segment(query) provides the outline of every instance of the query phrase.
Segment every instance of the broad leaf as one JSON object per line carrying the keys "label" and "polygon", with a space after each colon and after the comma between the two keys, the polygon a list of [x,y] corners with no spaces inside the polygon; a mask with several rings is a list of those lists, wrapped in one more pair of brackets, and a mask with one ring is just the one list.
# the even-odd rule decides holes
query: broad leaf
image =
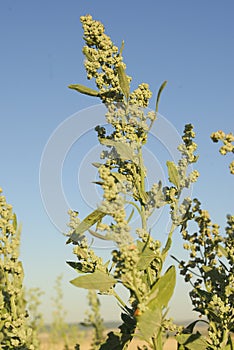
{"label": "broad leaf", "polygon": [[96,209],[83,220],[78,226],[75,230],[75,232],[71,235],[70,240],[77,242],[81,239],[80,238],[81,234],[88,230],[88,229],[103,218],[106,214],[98,209]]}
{"label": "broad leaf", "polygon": [[138,241],[137,240],[137,245],[140,252],[140,258],[137,264],[137,268],[140,270],[145,270],[150,264],[156,256],[156,255],[151,249],[147,247],[145,243]]}
{"label": "broad leaf", "polygon": [[158,332],[160,331],[162,318],[161,308],[156,305],[152,304],[148,309],[139,316],[137,318],[137,325],[139,329],[140,335],[144,340],[148,341],[153,337],[157,337]]}
{"label": "broad leaf", "polygon": [[100,138],[100,143],[104,145],[114,147],[119,155],[120,155],[121,159],[126,160],[131,160],[134,162],[136,162],[136,157],[133,150],[130,145],[119,141],[110,140],[108,139],[102,138],[101,140]]}
{"label": "broad leaf", "polygon": [[89,289],[93,289],[98,290],[101,292],[105,292],[107,291],[117,283],[117,281],[110,275],[102,271],[96,270],[95,272],[75,278],[74,280],[70,281],[70,283],[80,288]]}
{"label": "broad leaf", "polygon": [[174,162],[170,161],[167,161],[166,164],[168,168],[169,181],[175,185],[177,189],[178,187],[179,189],[179,176],[178,172],[177,167]]}
{"label": "broad leaf", "polygon": [[84,86],[80,84],[73,84],[68,86],[71,89],[73,89],[83,94],[85,94],[91,96],[98,97],[99,95],[99,91],[97,91],[88,87]]}
{"label": "broad leaf", "polygon": [[224,350],[234,350],[234,342],[231,336],[229,334],[228,342],[226,346],[225,345]]}
{"label": "broad leaf", "polygon": [[153,299],[158,304],[160,308],[163,307],[167,307],[168,303],[171,298],[173,294],[176,282],[176,275],[175,266],[171,266],[162,277],[159,278],[159,279],[153,287],[149,296],[148,303],[150,303]]}
{"label": "broad leaf", "polygon": [[132,335],[129,333],[125,333],[123,334],[119,333],[115,333],[112,331],[107,334],[107,336],[108,336],[104,343],[100,344],[99,350],[126,350],[128,349],[128,345],[132,339]]}
{"label": "broad leaf", "polygon": [[208,345],[208,344],[205,338],[198,332],[195,334],[181,334],[176,336],[176,340],[177,340],[179,344],[184,345],[186,349],[191,350],[206,350]]}
{"label": "broad leaf", "polygon": [[119,79],[120,87],[123,93],[127,100],[129,98],[129,94],[130,90],[128,79],[124,69],[122,63],[120,63],[117,69],[118,77]]}

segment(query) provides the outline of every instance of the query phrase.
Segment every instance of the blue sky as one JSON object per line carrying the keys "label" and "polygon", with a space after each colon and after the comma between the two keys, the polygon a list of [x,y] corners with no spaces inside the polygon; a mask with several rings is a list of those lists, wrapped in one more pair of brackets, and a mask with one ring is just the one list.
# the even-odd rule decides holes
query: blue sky
{"label": "blue sky", "polygon": [[[42,307],[46,320],[50,319],[54,280],[63,272],[64,307],[68,310],[67,320],[71,321],[82,320],[86,302],[85,293],[70,285],[68,281],[76,276],[64,261],[73,259],[71,246],[65,246],[66,240],[51,221],[44,208],[40,192],[39,179],[40,163],[44,148],[58,126],[76,113],[96,104],[96,100],[78,94],[66,87],[73,83],[90,84],[86,80],[82,56],[83,35],[79,17],[88,13],[104,23],[107,33],[118,47],[125,40],[124,59],[127,65],[127,73],[133,77],[132,88],[143,82],[148,82],[154,94],[150,107],[154,108],[156,92],[162,82],[168,79],[168,84],[161,99],[159,111],[181,134],[186,123],[194,124],[197,137],[199,160],[197,166],[201,176],[193,191],[193,195],[201,199],[203,206],[209,210],[214,220],[224,225],[226,213],[233,212],[233,180],[227,167],[232,157],[220,157],[217,146],[208,139],[211,132],[222,129],[226,132],[233,131],[234,89],[233,85],[234,77],[234,29],[233,16],[234,6],[232,0],[164,1],[147,0],[143,2],[117,1],[49,1],[9,0],[1,3],[0,19],[1,49],[0,81],[1,155],[0,185],[23,225],[21,255],[25,271],[25,282],[27,287],[39,287],[46,292]],[[71,148],[64,163],[63,181],[64,191],[69,203],[85,217],[87,208],[77,187],[77,170],[86,156],[86,150],[96,153],[95,133],[89,132],[87,138],[83,137]],[[180,278],[172,307],[172,314],[179,319],[192,317],[185,289]],[[117,311],[110,299],[105,302],[102,297],[105,317],[110,320]],[[172,252],[178,256],[183,254],[176,241]],[[86,114],[81,112],[78,128],[82,128]],[[157,152],[161,152],[160,147],[154,151],[160,164],[164,161]]]}

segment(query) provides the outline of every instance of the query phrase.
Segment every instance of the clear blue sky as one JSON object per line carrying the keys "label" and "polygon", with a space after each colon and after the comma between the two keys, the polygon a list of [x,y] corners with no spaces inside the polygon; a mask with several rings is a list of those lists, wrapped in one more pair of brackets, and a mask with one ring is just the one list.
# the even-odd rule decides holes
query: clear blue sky
{"label": "clear blue sky", "polygon": [[[87,84],[83,64],[82,45],[82,28],[78,18],[82,15],[92,14],[94,18],[102,21],[115,44],[120,47],[123,38],[125,42],[124,56],[128,74],[134,77],[133,87],[142,82],[148,82],[155,95],[162,81],[169,80],[161,100],[159,112],[181,133],[186,122],[194,124],[197,137],[199,160],[197,167],[201,176],[192,193],[201,199],[204,207],[210,210],[213,220],[224,224],[226,213],[233,212],[233,179],[229,173],[228,167],[231,157],[220,157],[217,146],[208,139],[211,132],[221,129],[227,132],[233,131],[234,91],[234,25],[233,21],[234,5],[232,0],[219,1],[215,0],[197,1],[180,0],[162,1],[149,0],[134,2],[121,0],[114,2],[105,0],[99,1],[50,1],[8,0],[0,3],[0,19],[1,51],[0,80],[1,158],[0,185],[3,189],[9,203],[13,205],[19,220],[23,225],[21,255],[25,271],[25,282],[27,287],[39,287],[46,292],[43,302],[43,310],[46,319],[50,320],[51,304],[50,299],[53,294],[53,285],[56,278],[60,273],[64,273],[64,305],[68,312],[67,320],[71,321],[82,320],[86,302],[85,293],[70,285],[69,280],[75,277],[75,273],[64,262],[73,258],[71,246],[65,246],[65,239],[49,219],[42,202],[39,184],[39,170],[42,153],[47,141],[58,125],[75,113],[96,104],[96,100],[78,94],[66,87],[70,84],[75,83]],[[90,145],[78,143],[69,153],[63,177],[65,194],[71,204],[85,216],[85,206],[76,188],[77,170],[82,159],[78,153]],[[178,284],[171,312],[180,319],[191,317],[185,289]],[[110,299],[102,304],[106,319],[113,319],[118,310],[112,307]],[[178,256],[183,254],[176,241],[172,252]],[[64,222],[69,219],[64,212]],[[153,98],[151,108],[155,107]]]}

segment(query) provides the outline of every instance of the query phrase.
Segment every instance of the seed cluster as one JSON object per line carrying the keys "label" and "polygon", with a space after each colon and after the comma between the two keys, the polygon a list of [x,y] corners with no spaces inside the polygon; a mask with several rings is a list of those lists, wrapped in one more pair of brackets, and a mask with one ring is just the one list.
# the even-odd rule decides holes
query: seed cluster
{"label": "seed cluster", "polygon": [[[220,147],[219,152],[222,154],[220,155],[225,155],[228,153],[234,153],[234,144],[233,146],[234,139],[234,135],[231,133],[226,134],[221,130],[218,131],[213,133],[210,136],[213,142],[218,142],[220,141],[224,144]],[[234,161],[232,161],[229,165],[230,173],[233,174],[234,174]]]}
{"label": "seed cluster", "polygon": [[104,102],[110,102],[114,96],[121,101],[123,97],[119,82],[117,71],[117,67],[122,61],[122,57],[118,51],[118,47],[113,44],[109,36],[105,35],[105,29],[102,23],[93,19],[91,15],[89,15],[80,17],[84,32],[84,39],[87,45],[83,47],[83,52],[86,57],[85,63],[85,67],[88,79],[95,78],[95,81]]}
{"label": "seed cluster", "polygon": [[2,195],[2,189],[0,189],[0,335],[1,349],[20,349],[33,350],[36,348],[33,344],[33,333],[32,329],[29,325],[27,312],[25,306],[23,283],[24,274],[22,264],[19,260],[20,230],[17,226],[16,217],[12,210],[12,206],[7,203],[5,196]]}
{"label": "seed cluster", "polygon": [[[95,225],[95,231],[91,232],[94,236],[112,240],[115,245],[111,261],[105,263],[95,254],[84,235],[73,241],[74,250],[79,262],[70,264],[81,273],[91,273],[98,270],[106,273],[108,286],[111,277],[131,293],[127,305],[118,295],[114,286],[102,293],[114,295],[123,307],[122,318],[124,322],[120,329],[130,329],[133,335],[136,325],[143,333],[141,320],[149,319],[160,308],[159,324],[154,333],[179,330],[163,315],[171,293],[164,287],[168,283],[173,291],[174,267],[170,267],[163,275],[163,265],[171,245],[172,235],[176,228],[180,227],[184,242],[184,248],[190,252],[188,262],[180,261],[180,268],[186,282],[190,282],[193,288],[190,294],[194,309],[209,319],[209,342],[213,348],[219,343],[224,347],[227,342],[225,335],[233,326],[233,315],[232,311],[233,301],[233,217],[229,216],[225,237],[219,233],[220,228],[217,224],[212,223],[208,211],[201,209],[200,201],[182,197],[182,191],[198,180],[199,173],[191,167],[197,161],[195,137],[195,133],[191,124],[185,126],[182,142],[178,149],[182,155],[177,164],[171,161],[167,162],[169,185],[163,187],[161,180],[154,184],[146,191],[145,181],[147,174],[143,159],[142,149],[147,140],[150,129],[157,116],[156,112],[145,110],[152,95],[148,84],[142,83],[134,91],[130,91],[131,78],[125,74],[126,66],[122,58],[123,44],[120,51],[105,33],[104,26],[89,15],[81,17],[86,45],[83,49],[86,70],[88,79],[94,78],[98,89],[98,93],[91,91],[90,95],[98,95],[107,107],[106,120],[110,127],[96,126],[99,143],[105,147],[100,156],[101,162],[93,165],[98,168],[99,180],[95,183],[102,188],[103,198],[94,214],[98,214],[97,220],[91,220],[91,226]],[[170,208],[171,226],[165,246],[161,247],[161,242],[152,238],[148,219],[156,209],[166,205]],[[87,222],[79,220],[77,212],[71,212],[70,235],[77,231],[82,225],[87,228]],[[213,140],[225,140],[225,147],[222,152],[234,152],[230,144],[234,140],[231,135],[216,134]],[[130,223],[134,211],[138,213],[141,220],[141,227],[130,229]],[[128,218],[127,205],[131,207],[132,211]],[[198,228],[194,233],[194,223]],[[81,89],[83,93],[90,92]]]}
{"label": "seed cluster", "polygon": [[[228,225],[226,229],[226,235],[221,235],[219,226],[211,221],[208,211],[201,209],[201,204],[196,198],[190,209],[190,217],[182,228],[182,236],[185,241],[184,248],[190,252],[190,257],[188,261],[180,261],[180,272],[184,277],[186,282],[190,282],[193,288],[190,294],[191,299],[195,310],[209,319],[209,327],[208,329],[210,341],[213,346],[219,346],[218,349],[222,349],[222,343],[232,326],[234,319],[233,311],[234,295],[233,260],[234,228],[234,216],[228,216]],[[188,226],[189,219],[195,221],[199,230],[189,234],[190,229]]]}

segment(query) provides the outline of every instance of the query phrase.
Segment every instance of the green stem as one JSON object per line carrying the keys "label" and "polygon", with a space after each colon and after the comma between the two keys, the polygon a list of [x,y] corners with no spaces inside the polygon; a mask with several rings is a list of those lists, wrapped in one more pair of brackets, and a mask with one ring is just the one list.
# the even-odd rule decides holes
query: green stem
{"label": "green stem", "polygon": [[137,210],[140,216],[141,216],[141,210],[137,205],[137,204],[131,201],[126,201],[127,204],[130,204],[134,206]]}
{"label": "green stem", "polygon": [[116,292],[114,289],[112,292],[112,294],[122,306],[126,309],[126,304],[125,303]]}

